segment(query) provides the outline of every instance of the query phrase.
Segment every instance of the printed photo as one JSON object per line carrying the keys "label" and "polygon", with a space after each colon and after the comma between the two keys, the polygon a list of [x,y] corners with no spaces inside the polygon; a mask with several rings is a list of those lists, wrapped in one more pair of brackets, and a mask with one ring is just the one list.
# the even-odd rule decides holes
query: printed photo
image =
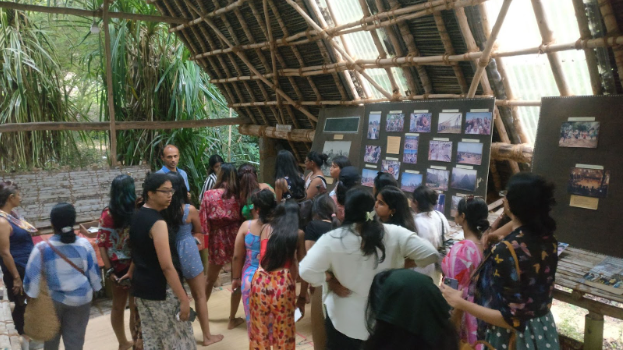
{"label": "printed photo", "polygon": [[342,156],[349,157],[349,153],[351,145],[351,141],[325,141],[324,147],[322,153],[328,155],[328,159],[326,165],[323,165],[321,168],[325,176],[330,176],[330,169],[332,162],[335,157]]}
{"label": "printed photo", "polygon": [[375,113],[376,114],[371,113],[369,116],[367,138],[370,139],[374,140],[379,139],[380,129],[381,114]]}
{"label": "printed photo", "polygon": [[371,189],[374,185],[374,178],[377,176],[378,170],[368,169],[364,168],[362,171],[362,185],[364,186],[371,187]]}
{"label": "printed photo", "polygon": [[399,161],[391,160],[382,160],[382,171],[385,172],[392,174],[397,181],[399,177],[400,166],[400,162]]}
{"label": "printed photo", "polygon": [[606,171],[601,169],[597,169],[579,168],[575,167],[571,169],[568,185],[568,193],[576,195],[600,198],[605,198],[607,195],[610,177],[610,171]]}
{"label": "printed photo", "polygon": [[436,210],[442,213],[446,212],[445,211],[445,194],[439,194],[437,203],[434,207],[434,210]]}
{"label": "printed photo", "polygon": [[404,127],[404,114],[402,113],[391,113],[387,115],[387,119],[386,130],[388,132],[402,132]]}
{"label": "printed photo", "polygon": [[418,145],[419,137],[411,135],[407,135],[405,138],[404,150],[403,161],[405,163],[413,164],[417,164]]}
{"label": "printed photo", "polygon": [[409,132],[418,132],[427,133],[431,132],[431,128],[432,114],[430,113],[410,113],[410,125]]}
{"label": "printed photo", "polygon": [[466,127],[465,132],[466,134],[489,135],[491,134],[492,116],[492,112],[467,112],[466,115]]}
{"label": "printed photo", "polygon": [[401,176],[401,189],[407,193],[413,193],[413,192],[416,188],[422,184],[423,176],[422,174],[415,174],[411,173],[403,172]]}
{"label": "printed photo", "polygon": [[445,170],[435,169],[427,169],[426,177],[426,181],[425,185],[430,188],[434,190],[447,191],[448,187],[449,171]]}
{"label": "printed photo", "polygon": [[451,187],[457,189],[469,191],[475,191],[477,182],[477,170],[457,168],[454,168],[452,172]]}
{"label": "printed photo", "polygon": [[428,160],[432,161],[451,162],[452,154],[452,141],[438,141],[432,140],[429,144],[429,153]]}
{"label": "printed photo", "polygon": [[462,117],[462,113],[439,113],[438,129],[438,133],[452,133],[459,134],[461,133]]}
{"label": "printed photo", "polygon": [[378,163],[380,159],[381,151],[381,147],[379,146],[370,145],[366,145],[364,158],[364,162],[371,163]]}
{"label": "printed photo", "polygon": [[465,197],[459,196],[452,196],[451,208],[451,212],[450,214],[452,218],[456,217],[458,214],[458,205],[461,199]]}
{"label": "printed photo", "polygon": [[457,152],[457,162],[461,164],[466,164],[481,165],[482,159],[482,153],[483,145],[482,143],[466,142],[459,142]]}
{"label": "printed photo", "polygon": [[560,133],[559,146],[564,147],[591,148],[595,148],[597,147],[600,124],[599,122],[566,122],[562,124]]}

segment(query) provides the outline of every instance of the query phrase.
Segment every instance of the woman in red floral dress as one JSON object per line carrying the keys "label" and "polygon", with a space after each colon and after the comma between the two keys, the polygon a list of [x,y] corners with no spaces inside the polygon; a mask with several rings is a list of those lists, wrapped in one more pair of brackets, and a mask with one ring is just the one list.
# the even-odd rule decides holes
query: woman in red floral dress
{"label": "woman in red floral dress", "polygon": [[[208,235],[208,241],[209,263],[207,271],[206,297],[209,301],[214,285],[223,266],[232,261],[235,239],[242,220],[237,174],[236,168],[231,164],[222,164],[214,189],[206,191],[203,197],[200,210],[200,216],[203,233]],[[230,315],[228,329],[232,329],[245,322],[243,318],[235,318],[235,314]],[[232,293],[232,305],[240,304],[241,296],[240,289]]]}

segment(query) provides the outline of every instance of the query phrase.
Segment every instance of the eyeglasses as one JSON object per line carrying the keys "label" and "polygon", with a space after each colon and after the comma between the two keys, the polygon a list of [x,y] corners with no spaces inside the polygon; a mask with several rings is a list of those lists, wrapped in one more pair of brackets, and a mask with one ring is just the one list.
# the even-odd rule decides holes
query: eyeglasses
{"label": "eyeglasses", "polygon": [[156,192],[164,193],[166,195],[170,195],[170,196],[174,195],[175,191],[176,190],[170,189],[172,190],[156,190]]}

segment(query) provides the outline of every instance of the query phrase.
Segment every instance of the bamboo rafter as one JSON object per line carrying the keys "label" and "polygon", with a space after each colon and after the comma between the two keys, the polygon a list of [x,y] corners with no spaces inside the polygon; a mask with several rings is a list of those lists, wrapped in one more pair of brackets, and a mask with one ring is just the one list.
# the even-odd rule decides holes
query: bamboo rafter
{"label": "bamboo rafter", "polygon": [[[594,95],[602,95],[604,90],[601,82],[601,78],[598,67],[597,57],[594,50],[590,49],[584,49],[587,66],[591,82],[592,91]],[[585,5],[583,0],[572,0],[580,34],[583,40],[592,38],[592,34],[589,27],[589,21],[586,12]]]}
{"label": "bamboo rafter", "polygon": [[[607,31],[607,36],[612,37],[621,35],[621,31],[618,25],[616,17],[610,0],[599,0],[598,2],[600,9],[601,14]],[[613,47],[613,52],[618,73],[620,81],[623,83],[623,47],[619,46],[617,47]]]}
{"label": "bamboo rafter", "polygon": [[[175,27],[169,29],[169,32],[176,32],[183,29],[196,25],[202,22],[204,18],[210,18],[220,16],[226,13],[239,8],[249,0],[238,0],[222,8],[218,8],[217,10],[207,13],[202,14],[197,18],[188,22]],[[146,2],[151,3],[158,1],[156,0],[153,1],[149,0]]]}

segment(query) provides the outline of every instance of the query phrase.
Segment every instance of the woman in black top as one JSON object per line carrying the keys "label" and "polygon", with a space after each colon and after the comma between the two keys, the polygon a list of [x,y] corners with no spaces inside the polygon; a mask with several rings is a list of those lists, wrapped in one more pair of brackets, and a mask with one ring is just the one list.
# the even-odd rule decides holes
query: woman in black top
{"label": "woman in black top", "polygon": [[289,151],[285,150],[280,150],[277,156],[275,167],[275,190],[277,202],[280,202],[284,199],[290,199],[301,200],[306,197],[305,184],[301,174],[296,160],[293,154]]}
{"label": "woman in black top", "polygon": [[188,320],[190,313],[190,304],[189,299],[181,283],[180,277],[172,262],[167,225],[159,213],[170,205],[174,191],[171,183],[165,174],[154,173],[147,175],[143,185],[145,205],[133,215],[130,228],[130,241],[132,248],[132,257],[135,268],[132,275],[133,281],[133,291],[141,320],[144,349],[196,349],[196,345],[191,324]]}

